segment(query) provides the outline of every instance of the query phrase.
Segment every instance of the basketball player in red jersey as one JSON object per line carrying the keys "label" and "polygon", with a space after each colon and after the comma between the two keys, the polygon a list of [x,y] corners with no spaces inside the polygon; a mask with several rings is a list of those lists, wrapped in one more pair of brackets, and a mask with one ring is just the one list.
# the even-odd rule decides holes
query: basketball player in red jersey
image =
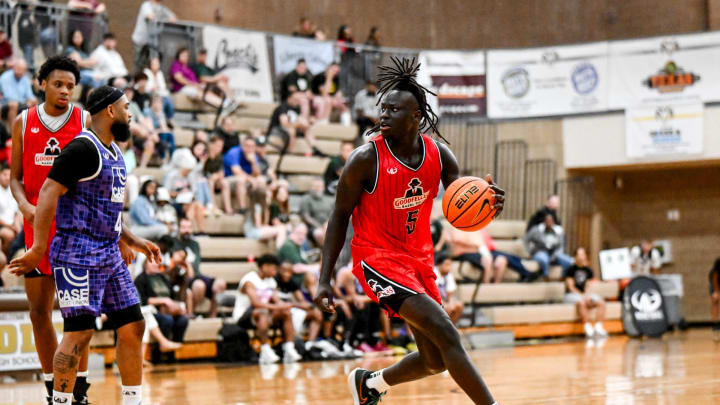
{"label": "basketball player in red jersey", "polygon": [[[433,201],[441,181],[447,187],[460,176],[456,159],[448,147],[420,131],[431,129],[437,134],[437,117],[427,103],[425,93],[429,91],[416,82],[417,66],[414,60],[392,58],[395,66],[382,66],[379,78],[381,102],[381,115],[379,123],[372,131],[381,133],[369,143],[359,148],[350,156],[339,181],[335,206],[328,225],[319,286],[315,298],[316,304],[325,311],[333,311],[333,291],[330,283],[337,258],[344,242],[348,221],[352,215],[354,234],[352,242],[353,271],[368,296],[380,304],[391,314],[404,318],[414,334],[418,349],[390,367],[374,372],[358,368],[352,371],[348,379],[355,405],[370,405],[378,403],[389,387],[439,373],[446,369],[462,389],[477,404],[490,405],[496,403],[462,345],[459,333],[442,307],[433,269],[433,247],[430,230],[430,218]],[[497,201],[494,207],[500,214],[504,201],[504,192],[487,177]]]}
{"label": "basketball player in red jersey", "polygon": [[[33,245],[33,224],[39,191],[60,151],[85,128],[90,126],[90,115],[69,102],[80,74],[76,63],[69,58],[56,56],[48,59],[41,67],[38,73],[38,79],[45,94],[45,102],[23,111],[13,122],[12,132],[11,190],[24,217],[25,244],[28,249]],[[55,287],[47,255],[38,267],[25,275],[25,285],[36,348],[43,372],[48,396],[48,402],[52,404],[53,374],[53,359],[58,343],[51,316],[55,295]],[[87,404],[87,370],[88,354],[86,350],[80,362],[73,404]],[[50,239],[55,235],[55,225],[53,221]]]}

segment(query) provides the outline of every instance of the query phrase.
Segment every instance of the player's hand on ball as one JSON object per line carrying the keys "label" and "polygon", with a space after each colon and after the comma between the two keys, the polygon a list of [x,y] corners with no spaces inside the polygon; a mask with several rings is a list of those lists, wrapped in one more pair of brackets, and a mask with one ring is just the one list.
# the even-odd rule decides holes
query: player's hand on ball
{"label": "player's hand on ball", "polygon": [[44,254],[39,252],[36,248],[31,248],[22,256],[11,261],[9,265],[10,274],[11,273],[17,276],[22,276],[28,273],[36,268],[42,260]]}
{"label": "player's hand on ball", "polygon": [[333,313],[335,312],[334,295],[332,286],[328,283],[319,283],[314,301],[316,306],[325,312]]}
{"label": "player's hand on ball", "polygon": [[485,179],[490,186],[494,193],[495,203],[492,208],[497,210],[494,218],[497,218],[503,210],[504,206],[505,198],[505,191],[497,186],[492,179],[491,175],[487,174]]}
{"label": "player's hand on ball", "polygon": [[119,243],[119,247],[122,259],[128,266],[133,262],[135,258],[135,254],[133,250],[125,243],[121,241]]}

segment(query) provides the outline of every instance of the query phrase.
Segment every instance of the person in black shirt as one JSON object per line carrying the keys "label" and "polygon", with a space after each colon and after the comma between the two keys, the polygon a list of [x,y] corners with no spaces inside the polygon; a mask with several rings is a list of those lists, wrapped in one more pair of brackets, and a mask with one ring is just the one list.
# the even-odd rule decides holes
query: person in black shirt
{"label": "person in black shirt", "polygon": [[[341,123],[349,125],[351,119],[346,100],[341,90],[339,77],[340,71],[340,65],[337,63],[332,63],[324,72],[317,75],[313,78],[311,87],[314,95],[313,104],[313,109],[315,113],[315,118],[319,121],[329,121],[332,111],[336,110],[341,116]],[[348,118],[343,118],[344,114]],[[343,120],[347,120],[347,122],[342,122]]]}
{"label": "person in black shirt", "polygon": [[556,195],[550,195],[547,200],[544,206],[534,213],[529,220],[526,228],[526,232],[530,230],[534,226],[544,222],[546,215],[549,214],[553,216],[555,224],[560,225],[561,223],[557,211],[559,207],[559,197]]}
{"label": "person in black shirt", "polygon": [[222,152],[223,155],[230,149],[240,144],[240,136],[236,129],[233,118],[229,116],[223,118],[219,127],[215,129],[215,134],[224,141]]}
{"label": "person in black shirt", "polygon": [[268,138],[279,137],[282,139],[282,151],[292,150],[295,140],[298,135],[303,135],[308,143],[311,147],[314,154],[322,154],[315,146],[315,139],[312,134],[311,130],[312,122],[309,116],[309,108],[303,102],[304,95],[298,91],[293,91],[286,100],[277,107],[272,114],[268,130]]}
{"label": "person in black shirt", "polygon": [[[595,335],[602,337],[608,336],[602,324],[605,314],[605,304],[603,298],[597,294],[588,292],[587,287],[593,282],[595,282],[593,270],[588,267],[588,261],[587,254],[584,248],[580,247],[576,250],[575,263],[566,270],[565,282],[567,290],[563,302],[575,304],[581,319],[584,325],[585,332],[587,337],[591,337]],[[589,320],[589,310],[594,308],[596,317],[594,326]]]}
{"label": "person in black shirt", "polygon": [[292,304],[291,313],[296,332],[301,331],[303,323],[307,320],[308,342],[313,342],[317,339],[323,319],[322,312],[312,304],[310,293],[303,290],[300,284],[293,277],[292,263],[283,261],[275,278],[276,280],[278,297],[283,301]]}
{"label": "person in black shirt", "polygon": [[337,185],[341,174],[347,160],[354,149],[354,144],[350,141],[345,141],[341,143],[340,154],[336,156],[332,156],[323,177],[325,184],[325,192],[329,195],[336,195]]}
{"label": "person in black shirt", "polygon": [[714,265],[709,274],[709,288],[711,299],[711,318],[713,325],[714,337],[716,341],[720,339],[720,257],[715,260]]}
{"label": "person in black shirt", "polygon": [[310,89],[313,77],[311,72],[308,69],[305,59],[300,58],[297,62],[296,68],[290,72],[282,79],[280,91],[281,95],[281,100],[285,101],[292,92],[297,91],[306,94],[307,97],[310,97]]}

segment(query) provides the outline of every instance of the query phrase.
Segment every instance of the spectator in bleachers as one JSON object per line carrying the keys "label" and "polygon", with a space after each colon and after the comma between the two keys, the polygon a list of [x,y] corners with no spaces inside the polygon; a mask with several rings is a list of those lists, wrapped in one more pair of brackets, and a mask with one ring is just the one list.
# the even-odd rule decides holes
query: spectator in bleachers
{"label": "spectator in bleachers", "polygon": [[286,363],[295,362],[301,359],[294,346],[294,339],[295,331],[293,325],[291,313],[292,305],[279,299],[275,277],[280,261],[275,255],[263,255],[257,259],[258,270],[248,273],[241,280],[239,286],[240,295],[236,299],[233,317],[239,320],[239,324],[248,329],[254,327],[261,343],[259,363],[264,364],[274,363],[280,360],[271,347],[268,332],[271,326],[275,324],[281,327],[283,332],[284,342],[282,346],[284,355],[282,360]]}
{"label": "spectator in bleachers", "polygon": [[374,47],[380,47],[381,45],[380,32],[379,27],[373,25],[370,29],[367,40],[365,41],[365,45],[368,45]]}
{"label": "spectator in bleachers", "polygon": [[527,249],[533,260],[537,261],[541,267],[542,273],[545,278],[549,277],[550,264],[557,264],[561,266],[563,270],[563,274],[572,264],[572,258],[567,255],[564,251],[564,240],[565,236],[563,228],[555,223],[554,217],[551,213],[547,213],[543,223],[533,226],[525,236],[525,242]]}
{"label": "spectator in bleachers", "polygon": [[224,155],[227,151],[236,146],[240,145],[240,137],[239,133],[236,129],[234,119],[230,116],[225,116],[221,121],[220,125],[215,130],[215,134],[220,137],[223,141],[223,147],[222,154]]}
{"label": "spectator in bleachers", "polygon": [[340,52],[345,53],[349,49],[353,49],[341,45],[346,44],[350,44],[354,43],[354,39],[351,27],[345,24],[344,24],[339,27],[338,32],[338,36],[337,41],[340,45]]}
{"label": "spectator in bleachers", "polygon": [[202,100],[217,108],[221,107],[223,103],[222,99],[217,95],[211,91],[207,91],[205,85],[201,83],[189,65],[190,59],[190,54],[187,48],[179,48],[176,54],[176,57],[170,69],[170,79],[173,93],[179,93],[184,95],[193,100]]}
{"label": "spectator in bleachers", "polygon": [[712,326],[715,341],[720,340],[720,258],[717,258],[708,276],[711,311],[710,309]]}
{"label": "spectator in bleachers", "polygon": [[493,265],[495,273],[495,282],[498,283],[502,281],[507,267],[520,274],[520,282],[529,282],[535,280],[537,275],[528,271],[519,256],[495,249],[496,247],[494,240],[485,229],[479,231],[482,235],[493,257]]}
{"label": "spectator in bleachers", "polygon": [[205,234],[205,205],[196,199],[198,188],[198,180],[197,172],[193,172],[197,165],[197,161],[190,150],[186,148],[179,148],[171,158],[171,165],[174,167],[165,176],[163,183],[170,193],[174,205],[178,211],[179,216],[184,216],[190,219],[197,234]]}
{"label": "spectator in bleachers", "polygon": [[316,245],[321,247],[324,243],[327,224],[334,206],[335,200],[334,198],[325,194],[323,180],[318,178],[312,181],[310,190],[302,198],[300,202],[300,214],[304,222],[308,225],[310,232],[309,234]]}
{"label": "spectator in bleachers", "polygon": [[207,178],[204,173],[204,167],[208,157],[207,151],[208,149],[208,144],[204,141],[196,138],[191,147],[191,152],[196,159],[197,163],[191,174],[193,181],[193,186],[196,200],[205,207],[205,212],[217,216],[222,215],[222,211],[215,207],[213,195]]}
{"label": "spectator in bleachers", "polygon": [[216,87],[220,90],[225,97],[232,98],[233,96],[233,92],[230,87],[229,82],[229,78],[226,74],[220,73],[206,64],[207,60],[207,51],[205,48],[201,48],[196,55],[196,62],[191,67],[199,81],[205,85],[205,86]]}
{"label": "spectator in bleachers", "polygon": [[[596,335],[600,337],[608,336],[602,324],[605,316],[605,304],[603,298],[597,294],[588,292],[587,289],[591,284],[597,281],[592,270],[589,266],[587,254],[584,248],[580,247],[576,250],[575,263],[567,269],[565,276],[565,282],[567,290],[564,299],[564,303],[571,303],[576,305],[578,312],[583,323],[586,336],[589,337]],[[594,325],[590,322],[588,311],[595,308],[595,321]]]}
{"label": "spectator in bleachers", "polygon": [[299,223],[293,227],[285,243],[281,245],[277,253],[280,260],[284,262],[288,262],[292,264],[294,279],[303,284],[306,275],[316,279],[319,269],[319,263],[310,264],[305,249],[306,245],[308,230],[307,226],[303,223]]}
{"label": "spectator in bleachers", "polygon": [[[120,54],[116,51],[117,42],[114,34],[109,32],[103,35],[103,42],[91,53],[91,57],[98,63],[94,68],[96,79],[107,82],[114,81],[116,87],[124,87],[127,82],[128,76],[128,71],[124,62]],[[120,79],[119,81],[115,79]]]}
{"label": "spectator in bleachers", "polygon": [[166,80],[164,74],[161,69],[160,59],[156,56],[151,58],[147,67],[143,71],[148,79],[146,87],[148,93],[162,97],[163,103],[163,110],[167,119],[171,121],[174,116],[174,105],[170,97],[170,93],[168,89]]}
{"label": "spectator in bleachers", "polygon": [[[175,138],[164,111],[162,98],[158,95],[153,95],[150,99],[150,105],[148,111],[149,118],[152,120],[153,126],[157,133],[159,142],[156,148],[158,154],[163,161],[174,153],[175,149]],[[145,77],[145,74],[140,73]]]}
{"label": "spectator in bleachers", "polygon": [[483,283],[490,283],[494,280],[497,284],[502,281],[502,274],[498,274],[493,264],[493,258],[490,246],[488,246],[487,234],[480,232],[466,232],[453,227],[449,233],[451,244],[451,249],[453,260],[469,262],[475,269],[482,272],[482,277]]}
{"label": "spectator in bleachers", "polygon": [[336,156],[332,156],[323,177],[325,185],[325,192],[329,195],[335,195],[337,190],[337,184],[343,169],[350,155],[354,149],[354,144],[349,141],[342,141],[340,149],[340,154]]}
{"label": "spectator in bleachers", "polygon": [[[174,342],[165,337],[160,329],[156,319],[154,315],[157,311],[154,306],[150,305],[142,306],[142,312],[145,323],[145,330],[142,341],[143,348],[142,351],[144,360],[146,358],[149,347],[150,337],[153,337],[158,344],[158,347],[161,352],[165,353],[179,350],[182,346],[182,343]],[[152,363],[143,360],[143,368],[151,367]]]}
{"label": "spectator in bleachers", "polygon": [[296,91],[290,93],[287,99],[275,108],[271,117],[268,130],[268,137],[276,136],[281,138],[287,150],[292,150],[295,140],[298,135],[303,135],[308,143],[311,147],[314,154],[321,154],[315,147],[315,139],[312,133],[312,127],[311,118],[309,114],[309,106],[305,97],[302,92]]}
{"label": "spectator in bleachers", "polygon": [[289,187],[286,181],[281,181],[272,191],[270,206],[269,205],[270,223],[273,225],[288,224],[290,220],[289,193]]}
{"label": "spectator in bleachers", "polygon": [[13,63],[13,53],[12,46],[8,38],[4,27],[0,27],[0,70],[4,70],[12,67]]}
{"label": "spectator in bleachers", "polygon": [[295,69],[283,77],[280,84],[280,90],[281,100],[285,101],[290,94],[296,91],[300,92],[309,100],[312,95],[311,90],[312,74],[308,69],[305,59],[301,58],[297,62]]}
{"label": "spectator in bleachers", "polygon": [[125,96],[130,100],[129,111],[132,115],[130,123],[130,130],[133,137],[133,144],[138,148],[141,155],[139,167],[144,168],[148,166],[157,149],[157,146],[160,141],[159,135],[155,130],[152,118],[146,115],[135,101],[133,101],[135,91],[132,85],[129,85],[124,88]]}
{"label": "spectator in bleachers", "polygon": [[37,104],[37,99],[33,93],[31,86],[31,78],[28,74],[27,64],[24,59],[16,59],[13,63],[13,68],[4,72],[0,76],[0,92],[3,96],[0,100],[4,117],[6,114],[8,128],[10,128],[16,117],[19,111]]}
{"label": "spectator in bleachers", "polygon": [[293,274],[292,267],[289,263],[283,263],[279,268],[275,277],[277,285],[278,296],[282,301],[292,305],[291,314],[295,331],[300,334],[303,329],[304,323],[307,323],[307,340],[310,347],[318,338],[323,319],[323,314],[312,302],[312,297],[304,291],[302,286],[298,282],[292,278]]}
{"label": "spectator in bleachers", "polygon": [[164,187],[158,187],[156,195],[156,207],[155,219],[163,223],[169,231],[170,236],[176,234],[178,227],[178,212],[172,204],[172,200],[169,191]]}
{"label": "spectator in bleachers", "polygon": [[68,30],[73,31],[78,30],[86,37],[90,38],[92,36],[93,28],[95,25],[95,17],[104,14],[106,11],[106,5],[97,0],[68,0],[68,7],[75,9],[69,12],[68,25]]}
{"label": "spectator in bleachers", "polygon": [[559,209],[559,205],[560,201],[558,196],[553,194],[549,196],[544,206],[534,213],[529,220],[526,228],[526,232],[535,226],[544,222],[547,214],[551,214],[556,225],[561,225],[560,219],[557,210]]}
{"label": "spectator in bleachers", "polygon": [[170,282],[171,287],[176,293],[176,300],[184,303],[187,316],[190,318],[195,318],[194,309],[193,297],[189,290],[190,286],[190,282],[194,277],[194,272],[191,265],[187,261],[187,252],[180,246],[175,244],[175,240],[171,239],[171,246],[168,257],[166,261],[167,269],[166,273]]}
{"label": "spectator in bleachers", "polygon": [[174,342],[182,342],[189,323],[189,319],[186,314],[184,303],[179,299],[178,292],[174,290],[168,277],[165,273],[165,268],[158,264],[145,260],[143,267],[143,272],[138,275],[134,281],[142,306],[149,305],[155,306],[156,312],[154,316],[163,335]]}
{"label": "spectator in bleachers", "polygon": [[344,125],[350,125],[351,121],[351,117],[347,103],[340,88],[339,75],[341,66],[337,63],[332,63],[325,71],[314,76],[311,85],[314,96],[313,101],[313,108],[317,122],[329,122],[334,110],[340,117],[340,123]]}
{"label": "spectator in bleachers", "polygon": [[297,30],[292,33],[293,36],[305,37],[306,38],[314,39],[316,34],[315,35],[316,28],[313,22],[309,18],[305,17],[301,17],[299,21],[299,26]]}
{"label": "spectator in bleachers", "polygon": [[435,269],[436,281],[443,303],[443,307],[454,324],[457,324],[462,315],[464,307],[463,302],[455,297],[457,286],[454,276],[451,271],[452,267],[452,260],[449,255],[442,254],[435,257],[436,265]]}
{"label": "spectator in bleachers", "polygon": [[133,76],[132,85],[134,91],[132,100],[138,105],[144,114],[149,116],[151,107],[152,95],[148,92],[147,87],[148,78],[146,74],[142,72],[138,72]]}
{"label": "spectator in bleachers", "polygon": [[12,195],[10,188],[10,183],[11,177],[9,164],[3,162],[0,166],[0,237],[2,252],[0,255],[0,268],[4,267],[7,261],[7,255],[11,244],[13,240],[22,228],[22,217],[16,201]]}
{"label": "spectator in bleachers", "polygon": [[209,189],[212,194],[220,192],[225,214],[232,215],[233,213],[231,201],[231,189],[229,181],[225,178],[223,164],[223,157],[222,153],[224,145],[223,139],[217,135],[212,135],[209,140],[207,157],[202,169],[203,176],[207,179]]}
{"label": "spectator in bleachers", "polygon": [[80,69],[80,85],[86,86],[91,90],[105,83],[96,79],[93,68],[97,65],[97,61],[93,58],[89,56],[85,49],[85,42],[82,30],[77,29],[71,33],[70,44],[65,50],[64,54],[75,61]]}
{"label": "spectator in bleachers", "polygon": [[653,240],[643,239],[640,244],[632,247],[630,251],[631,264],[632,270],[634,275],[658,275],[662,266],[662,257],[660,251],[653,246]]}
{"label": "spectator in bleachers", "polygon": [[359,130],[358,137],[361,138],[365,134],[366,130],[372,127],[377,123],[379,116],[379,111],[377,89],[377,84],[371,81],[367,81],[365,89],[361,89],[355,96],[354,100],[355,120]]}
{"label": "spectator in bleachers", "polygon": [[[227,151],[224,156],[223,161],[225,176],[235,190],[236,195],[240,209],[243,212],[252,207],[251,202],[256,202],[262,205],[266,190],[267,179],[261,173],[259,162],[256,152],[256,145],[255,141],[252,137],[248,136],[243,139],[241,146],[236,146]],[[247,215],[253,215],[253,211],[249,211]]]}
{"label": "spectator in bleachers", "polygon": [[270,166],[268,159],[267,148],[267,138],[262,135],[262,131],[258,129],[253,129],[250,135],[256,142],[256,155],[260,172],[260,174],[266,178],[268,184],[268,188],[273,188],[278,180],[275,168]]}
{"label": "spectator in bleachers", "polygon": [[135,200],[130,206],[130,218],[132,223],[131,230],[134,234],[147,239],[156,240],[165,235],[169,234],[171,230],[164,224],[155,218],[156,212],[156,207],[154,203],[156,197],[157,187],[155,180],[147,180],[141,185],[138,197]]}
{"label": "spectator in bleachers", "polygon": [[175,14],[165,6],[161,4],[161,0],[146,0],[140,7],[131,39],[133,46],[133,54],[135,71],[139,71],[147,64],[148,55],[152,53],[149,48],[150,37],[149,22],[153,20],[162,22],[166,21],[170,22],[174,22],[178,19]]}

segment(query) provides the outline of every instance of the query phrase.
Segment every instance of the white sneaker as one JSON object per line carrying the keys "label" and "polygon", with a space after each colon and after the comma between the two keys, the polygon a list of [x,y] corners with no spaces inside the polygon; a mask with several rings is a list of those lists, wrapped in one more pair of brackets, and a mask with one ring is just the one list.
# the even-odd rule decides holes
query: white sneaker
{"label": "white sneaker", "polygon": [[602,324],[603,323],[597,322],[595,325],[594,331],[597,336],[600,337],[607,337],[608,335],[607,331],[604,328]]}
{"label": "white sneaker", "polygon": [[286,363],[294,363],[298,361],[302,360],[302,356],[298,353],[294,347],[289,347],[284,350],[283,362]]}
{"label": "white sneaker", "polygon": [[332,343],[326,340],[321,340],[314,342],[314,346],[320,349],[324,352],[331,356],[339,357],[344,354]]}
{"label": "white sneaker", "polygon": [[364,353],[354,348],[346,342],[343,345],[343,353],[342,351],[343,356],[348,357],[352,356],[353,357],[357,358],[362,357],[363,354]]}
{"label": "white sneaker", "polygon": [[593,337],[595,331],[593,328],[592,324],[588,322],[584,324],[584,328],[586,337],[589,338]]}
{"label": "white sneaker", "polygon": [[259,358],[259,364],[268,364],[277,363],[280,359],[280,357],[271,349],[266,350],[261,348],[261,352]]}

